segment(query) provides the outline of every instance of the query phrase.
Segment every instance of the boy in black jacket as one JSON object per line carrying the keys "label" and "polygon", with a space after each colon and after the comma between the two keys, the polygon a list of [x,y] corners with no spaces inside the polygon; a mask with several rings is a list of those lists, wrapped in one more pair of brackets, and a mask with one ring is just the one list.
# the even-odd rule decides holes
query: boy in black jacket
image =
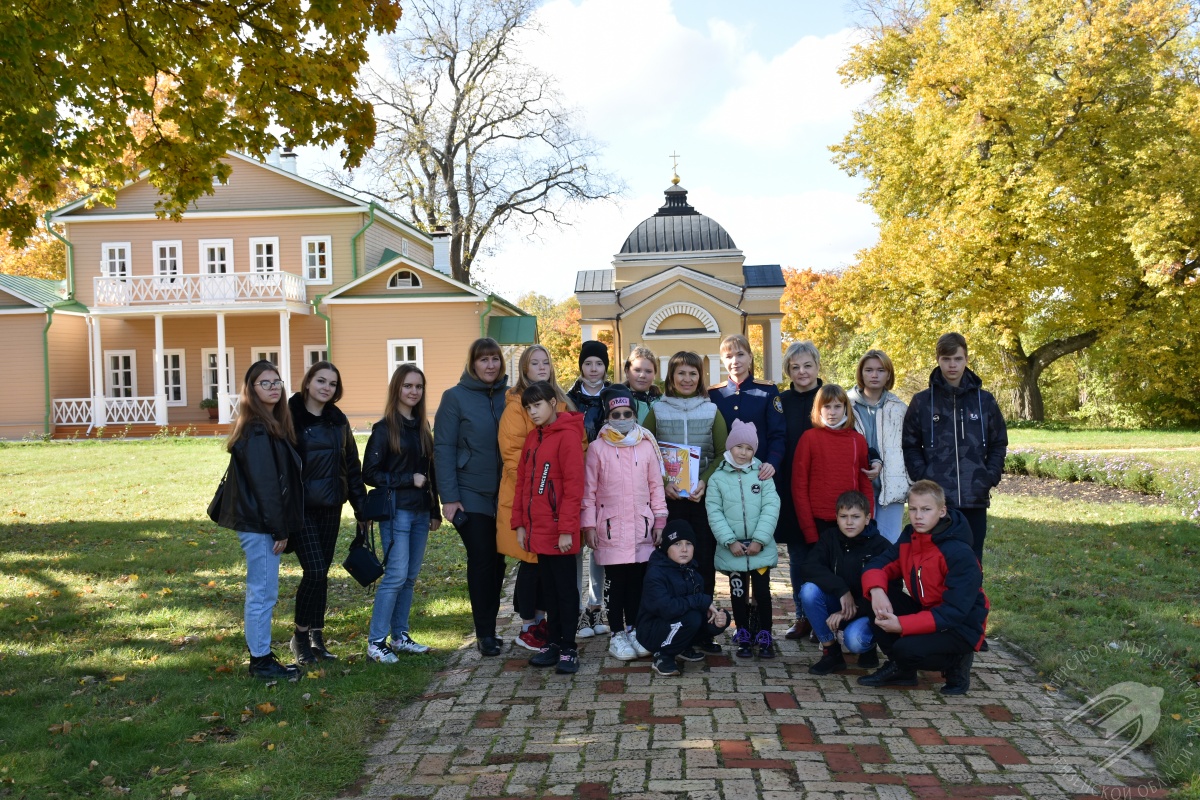
{"label": "boy in black jacket", "polygon": [[905,415],[902,433],[902,447],[906,469],[911,480],[932,480],[944,488],[948,506],[961,512],[972,533],[971,545],[981,565],[991,490],[1001,480],[1008,441],[1005,422],[992,394],[982,389],[980,378],[967,367],[967,342],[960,333],[946,333],[937,340],[936,350],[938,366],[930,373],[929,388],[915,395]]}
{"label": "boy in black jacket", "polygon": [[867,563],[887,551],[890,544],[879,532],[875,520],[870,518],[871,502],[859,491],[846,491],[836,500],[837,528],[825,531],[810,551],[801,571],[804,582],[799,591],[804,611],[823,647],[823,657],[809,668],[809,674],[823,675],[844,670],[847,665],[835,633],[840,630],[847,651],[858,654],[858,667],[875,668],[879,661],[869,620],[873,616],[870,601],[862,595],[862,572]]}
{"label": "boy in black jacket", "polygon": [[717,609],[710,594],[706,593],[703,579],[694,560],[695,533],[687,521],[677,520],[666,524],[659,547],[650,556],[644,581],[642,598],[636,629],[637,640],[655,655],[653,669],[661,675],[672,676],[681,674],[676,657],[689,661],[702,661],[705,655],[695,645],[703,641],[710,641],[728,627],[731,620],[729,612]]}

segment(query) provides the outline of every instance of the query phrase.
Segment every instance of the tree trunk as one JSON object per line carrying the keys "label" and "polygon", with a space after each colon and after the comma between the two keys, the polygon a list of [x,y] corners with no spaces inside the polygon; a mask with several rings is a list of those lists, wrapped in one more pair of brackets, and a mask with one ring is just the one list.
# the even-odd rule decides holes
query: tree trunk
{"label": "tree trunk", "polygon": [[1045,343],[1027,356],[1018,340],[1016,350],[1003,350],[1003,354],[1018,378],[1018,385],[1014,392],[1014,403],[1018,419],[1029,421],[1044,421],[1045,415],[1043,400],[1039,381],[1043,371],[1058,359],[1087,348],[1098,340],[1100,332],[1094,329],[1083,333]]}

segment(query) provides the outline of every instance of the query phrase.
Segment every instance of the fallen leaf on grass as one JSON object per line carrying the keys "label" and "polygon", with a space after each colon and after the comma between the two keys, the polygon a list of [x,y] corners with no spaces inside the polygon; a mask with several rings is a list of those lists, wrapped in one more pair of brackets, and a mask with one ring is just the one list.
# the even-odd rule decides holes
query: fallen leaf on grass
{"label": "fallen leaf on grass", "polygon": [[119,682],[123,682],[126,680],[126,676],[122,674],[123,675],[116,675],[109,678],[107,682],[114,683]]}
{"label": "fallen leaf on grass", "polygon": [[288,722],[286,721],[281,721],[277,723],[277,727],[283,728],[288,726]]}
{"label": "fallen leaf on grass", "polygon": [[199,637],[195,635],[187,635],[175,638],[169,643],[173,647],[182,647],[190,644],[194,644],[200,641]]}
{"label": "fallen leaf on grass", "polygon": [[199,718],[203,721],[208,722],[214,722],[219,721],[223,718],[221,712],[214,712],[209,715],[203,715]]}
{"label": "fallen leaf on grass", "polygon": [[201,732],[189,737],[185,738],[185,743],[192,743],[199,744],[204,742],[207,738],[207,733]]}
{"label": "fallen leaf on grass", "polygon": [[306,673],[306,679],[317,679],[325,677],[325,670],[311,670]]}
{"label": "fallen leaf on grass", "polygon": [[183,797],[188,791],[188,787],[182,784],[171,787],[170,796],[173,797]]}
{"label": "fallen leaf on grass", "polygon": [[100,783],[105,786],[110,787],[114,785],[116,781],[114,777],[110,776],[106,776],[101,779]]}
{"label": "fallen leaf on grass", "polygon": [[92,771],[95,767],[99,766],[99,762],[95,760],[93,760],[89,763],[88,767],[88,771]]}
{"label": "fallen leaf on grass", "polygon": [[216,672],[221,673],[227,673],[232,672],[232,668],[228,665],[218,665],[215,669]]}
{"label": "fallen leaf on grass", "polygon": [[55,734],[69,735],[73,728],[73,724],[67,720],[62,723],[49,726],[48,731]]}
{"label": "fallen leaf on grass", "polygon": [[274,743],[270,742],[263,742],[263,748],[269,751],[274,751],[276,747]]}
{"label": "fallen leaf on grass", "polygon": [[260,712],[265,714],[269,714],[277,710],[277,707],[273,704],[269,702],[264,702],[256,705],[256,709]]}
{"label": "fallen leaf on grass", "polygon": [[241,714],[240,722],[244,723],[248,722],[253,716],[252,712],[247,709],[244,709]]}
{"label": "fallen leaf on grass", "polygon": [[15,688],[0,691],[0,696],[12,696],[16,694],[18,690]]}

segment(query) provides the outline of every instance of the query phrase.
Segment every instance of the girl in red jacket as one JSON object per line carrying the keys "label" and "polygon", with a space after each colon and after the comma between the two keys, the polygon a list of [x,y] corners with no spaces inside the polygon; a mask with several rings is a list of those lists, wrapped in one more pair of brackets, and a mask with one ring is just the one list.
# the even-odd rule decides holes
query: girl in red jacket
{"label": "girl in red jacket", "polygon": [[511,524],[517,535],[518,546],[538,555],[538,577],[544,605],[548,612],[548,644],[528,660],[532,666],[555,666],[558,673],[573,674],[578,671],[578,656],[575,638],[577,616],[580,600],[575,567],[580,545],[580,522],[584,480],[584,460],[580,445],[583,435],[583,414],[558,409],[558,395],[549,383],[540,380],[524,390],[521,401],[536,427],[527,435],[518,466],[516,491],[514,497]]}
{"label": "girl in red jacket", "polygon": [[855,430],[853,413],[846,390],[835,384],[824,384],[813,402],[812,415],[813,427],[802,435],[794,457],[791,488],[798,521],[806,542],[811,545],[816,543],[821,532],[830,529],[836,530],[836,499],[844,492],[854,490],[863,493],[872,508],[874,499],[867,442],[863,435]]}

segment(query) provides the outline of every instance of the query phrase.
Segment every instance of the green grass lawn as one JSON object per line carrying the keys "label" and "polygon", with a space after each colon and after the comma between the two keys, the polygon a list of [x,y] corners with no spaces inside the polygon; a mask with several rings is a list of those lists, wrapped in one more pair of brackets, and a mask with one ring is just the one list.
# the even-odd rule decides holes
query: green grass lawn
{"label": "green grass lawn", "polygon": [[[368,740],[390,722],[385,711],[422,690],[445,656],[404,657],[398,666],[377,665],[363,656],[372,597],[341,569],[353,519],[346,518],[332,575],[326,641],[343,658],[293,684],[269,685],[247,678],[242,622],[244,565],[235,534],[214,526],[203,513],[227,461],[220,440],[171,439],[161,441],[0,445],[0,740],[0,795],[34,798],[125,795],[132,798],[319,798],[332,796],[360,777]],[[459,646],[471,624],[457,537],[448,526],[432,536],[413,612],[415,636],[445,654]],[[285,556],[274,634],[280,656],[285,654],[299,567]]]}
{"label": "green grass lawn", "polygon": [[1058,452],[1081,451],[1105,451],[1114,456],[1124,456],[1163,466],[1200,466],[1200,431],[1149,431],[1092,429],[1055,430],[1024,428],[1015,428],[1008,431],[1010,448],[1031,448]]}
{"label": "green grass lawn", "polygon": [[990,630],[1031,652],[1047,685],[1077,685],[1089,696],[1126,680],[1164,688],[1162,723],[1149,742],[1160,770],[1185,787],[1180,793],[1183,797],[1200,798],[1200,587],[1197,566],[1200,549],[1200,526],[1180,519],[1178,512],[1165,506],[1084,503],[1001,495],[993,500],[987,542],[986,589],[992,604]]}

